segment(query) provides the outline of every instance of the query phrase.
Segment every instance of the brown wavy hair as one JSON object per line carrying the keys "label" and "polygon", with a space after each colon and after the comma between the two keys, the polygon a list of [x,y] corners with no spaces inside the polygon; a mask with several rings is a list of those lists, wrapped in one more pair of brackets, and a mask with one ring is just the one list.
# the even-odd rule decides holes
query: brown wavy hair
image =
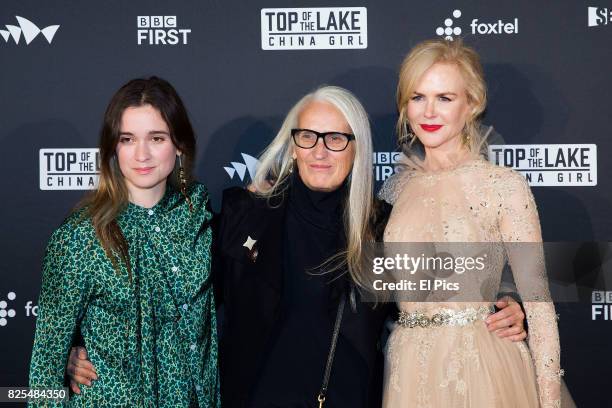
{"label": "brown wavy hair", "polygon": [[[105,111],[99,142],[100,164],[99,184],[97,189],[83,199],[78,208],[85,208],[85,214],[90,217],[98,238],[107,255],[110,259],[116,271],[120,271],[120,264],[124,264],[131,280],[131,269],[128,252],[128,244],[116,220],[121,211],[128,207],[128,191],[118,163],[116,152],[123,113],[128,107],[137,107],[149,105],[157,109],[168,126],[172,143],[182,154],[181,158],[186,179],[190,183],[196,148],[195,135],[185,107],[177,92],[169,82],[155,76],[144,79],[134,79],[125,84],[114,94]],[[168,178],[168,182],[180,191],[177,165]]]}

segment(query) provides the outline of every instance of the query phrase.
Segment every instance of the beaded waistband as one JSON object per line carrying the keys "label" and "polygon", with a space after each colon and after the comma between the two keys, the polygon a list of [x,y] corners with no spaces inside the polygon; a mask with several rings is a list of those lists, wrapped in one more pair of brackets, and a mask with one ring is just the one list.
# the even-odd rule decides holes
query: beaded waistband
{"label": "beaded waistband", "polygon": [[412,312],[400,311],[399,316],[398,323],[401,327],[408,328],[412,328],[419,327],[423,328],[445,326],[465,326],[473,323],[478,320],[485,320],[494,310],[493,306],[481,306],[477,308],[472,307],[458,310],[445,308],[439,309],[438,313],[430,316],[418,311]]}

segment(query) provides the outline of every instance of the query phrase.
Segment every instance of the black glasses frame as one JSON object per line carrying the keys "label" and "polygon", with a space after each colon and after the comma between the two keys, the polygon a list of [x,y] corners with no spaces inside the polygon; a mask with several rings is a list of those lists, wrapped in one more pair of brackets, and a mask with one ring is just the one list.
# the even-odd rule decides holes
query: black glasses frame
{"label": "black glasses frame", "polygon": [[[319,139],[322,139],[324,144],[325,148],[331,151],[337,151],[335,152],[344,151],[348,146],[351,140],[355,140],[355,136],[352,134],[335,131],[327,132],[318,132],[310,129],[300,128],[295,128],[291,130],[291,134],[294,142],[298,147],[306,149],[310,149],[314,148],[317,144]],[[339,134],[347,137],[347,141],[345,146],[341,149],[332,149],[327,145],[326,136],[332,134]],[[296,134],[301,131],[306,131],[314,134],[318,137],[315,142],[312,146],[308,147],[300,145],[296,139]]]}

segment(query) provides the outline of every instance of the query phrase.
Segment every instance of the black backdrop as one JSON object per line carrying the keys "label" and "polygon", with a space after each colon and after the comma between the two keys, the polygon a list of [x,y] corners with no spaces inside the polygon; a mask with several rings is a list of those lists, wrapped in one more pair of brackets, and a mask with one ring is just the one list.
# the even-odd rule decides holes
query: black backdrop
{"label": "black backdrop", "polygon": [[[186,103],[198,136],[197,177],[210,188],[214,208],[218,208],[222,188],[248,181],[250,161],[271,140],[288,110],[298,98],[322,83],[347,87],[361,99],[370,115],[379,163],[374,166],[379,183],[390,170],[387,153],[396,149],[393,128],[396,118],[394,95],[399,63],[411,46],[448,28],[453,37],[458,35],[480,52],[485,67],[490,99],[484,122],[500,133],[513,152],[539,145],[552,156],[587,144],[588,164],[558,163],[533,174],[532,185],[541,215],[545,241],[610,241],[612,237],[610,162],[612,113],[608,96],[612,89],[610,41],[612,37],[611,1],[428,1],[257,1],[215,0],[70,2],[66,1],[2,0],[0,7],[0,195],[0,386],[26,386],[40,278],[40,262],[48,238],[85,191],[66,189],[82,180],[87,185],[94,155],[83,155],[83,149],[95,148],[104,107],[118,86],[135,77],[157,74],[173,83]],[[612,354],[608,349],[612,323],[601,315],[593,317],[590,291],[577,303],[558,303],[565,378],[579,406],[607,406],[608,367],[612,364]],[[294,24],[288,32],[280,31],[293,16],[309,18],[315,25]],[[588,276],[599,291],[605,291],[606,276]],[[332,49],[310,48],[309,28],[316,29],[315,45]],[[283,37],[286,45],[292,42],[300,49],[279,49]],[[62,167],[63,158],[77,158],[70,168]],[[274,8],[298,8],[294,15],[280,11]],[[329,13],[335,15],[337,26],[329,25]],[[537,173],[547,177],[548,182],[537,182]],[[567,177],[581,173],[582,182]]]}

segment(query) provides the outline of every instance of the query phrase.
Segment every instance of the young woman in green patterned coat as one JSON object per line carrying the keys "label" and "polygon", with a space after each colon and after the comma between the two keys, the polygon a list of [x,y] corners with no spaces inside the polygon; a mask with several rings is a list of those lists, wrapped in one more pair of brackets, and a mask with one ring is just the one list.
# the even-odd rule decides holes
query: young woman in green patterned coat
{"label": "young woman in green patterned coat", "polygon": [[[96,370],[97,378],[92,385],[71,396],[69,407],[218,407],[219,401],[215,305],[210,274],[211,214],[206,189],[189,178],[195,152],[195,137],[185,109],[177,93],[167,81],[153,78],[131,80],[114,95],[106,111],[100,141],[100,180],[98,189],[52,234],[44,260],[42,285],[30,373],[30,387],[59,388],[65,386],[65,371],[71,344],[79,331]],[[51,406],[51,401],[41,401],[30,405]]]}

